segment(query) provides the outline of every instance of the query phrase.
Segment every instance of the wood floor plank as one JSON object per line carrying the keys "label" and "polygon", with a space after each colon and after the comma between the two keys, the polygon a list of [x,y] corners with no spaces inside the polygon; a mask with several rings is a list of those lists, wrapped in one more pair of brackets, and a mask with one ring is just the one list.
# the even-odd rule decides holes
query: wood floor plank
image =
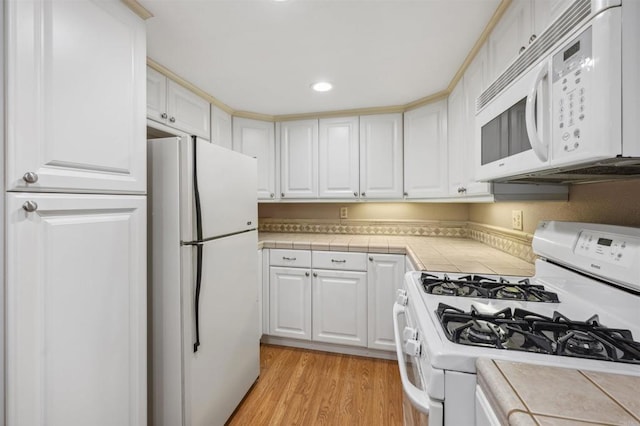
{"label": "wood floor plank", "polygon": [[245,425],[371,425],[377,424],[393,426],[402,424],[402,390],[396,362],[348,355],[336,354],[269,345],[261,345],[261,374],[259,379],[228,422],[228,426]]}

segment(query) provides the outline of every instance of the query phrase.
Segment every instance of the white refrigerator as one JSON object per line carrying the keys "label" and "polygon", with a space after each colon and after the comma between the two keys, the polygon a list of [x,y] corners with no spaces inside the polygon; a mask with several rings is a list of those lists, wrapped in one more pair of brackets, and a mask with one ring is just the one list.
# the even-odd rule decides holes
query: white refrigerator
{"label": "white refrigerator", "polygon": [[224,424],[257,378],[259,373],[258,266],[256,261],[257,239],[257,167],[255,159],[193,137],[173,137],[148,140],[149,311],[149,424],[156,426],[212,426]]}

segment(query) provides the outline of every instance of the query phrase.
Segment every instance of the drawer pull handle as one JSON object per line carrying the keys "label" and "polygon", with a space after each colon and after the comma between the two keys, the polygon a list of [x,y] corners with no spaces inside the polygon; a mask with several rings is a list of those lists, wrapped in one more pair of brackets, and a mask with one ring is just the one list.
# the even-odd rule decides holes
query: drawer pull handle
{"label": "drawer pull handle", "polygon": [[334,263],[346,263],[346,260],[345,259],[341,260],[331,259],[331,262]]}
{"label": "drawer pull handle", "polygon": [[283,256],[283,260],[294,261],[297,259],[294,257],[289,257]]}

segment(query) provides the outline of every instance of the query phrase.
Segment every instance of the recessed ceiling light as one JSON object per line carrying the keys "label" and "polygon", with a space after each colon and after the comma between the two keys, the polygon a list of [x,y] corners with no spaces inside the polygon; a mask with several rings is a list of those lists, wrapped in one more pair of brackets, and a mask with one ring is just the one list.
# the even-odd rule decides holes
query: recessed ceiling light
{"label": "recessed ceiling light", "polygon": [[328,82],[317,82],[311,85],[311,86],[314,91],[320,92],[324,92],[328,91],[332,89],[332,84]]}

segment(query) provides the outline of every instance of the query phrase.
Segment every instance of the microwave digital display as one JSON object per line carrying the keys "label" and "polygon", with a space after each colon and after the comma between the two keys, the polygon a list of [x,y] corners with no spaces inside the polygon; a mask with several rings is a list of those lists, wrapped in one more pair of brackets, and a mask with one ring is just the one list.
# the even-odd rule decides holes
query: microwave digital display
{"label": "microwave digital display", "polygon": [[565,61],[576,53],[580,50],[580,41],[578,41],[575,43],[570,47],[566,50],[564,52],[563,56],[563,60]]}

